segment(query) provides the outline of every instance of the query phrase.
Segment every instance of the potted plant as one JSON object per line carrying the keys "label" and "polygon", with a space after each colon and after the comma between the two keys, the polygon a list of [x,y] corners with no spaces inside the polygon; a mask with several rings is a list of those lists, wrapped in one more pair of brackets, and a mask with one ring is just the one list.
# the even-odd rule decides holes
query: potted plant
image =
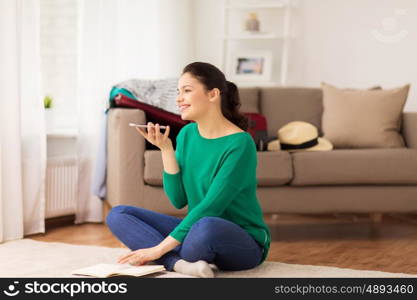
{"label": "potted plant", "polygon": [[53,98],[50,96],[48,95],[44,97],[44,105],[45,109],[49,109],[52,108],[53,104]]}
{"label": "potted plant", "polygon": [[53,113],[52,109],[54,100],[52,96],[46,95],[44,98],[45,117],[46,123],[46,127],[49,132],[53,127],[54,124]]}

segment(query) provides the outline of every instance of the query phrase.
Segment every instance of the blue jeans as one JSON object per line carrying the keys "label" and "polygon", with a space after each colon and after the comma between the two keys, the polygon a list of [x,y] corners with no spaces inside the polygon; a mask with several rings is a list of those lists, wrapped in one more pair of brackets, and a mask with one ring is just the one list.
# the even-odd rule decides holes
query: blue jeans
{"label": "blue jeans", "polygon": [[[172,271],[174,265],[180,258],[190,262],[195,262],[199,260],[204,260],[217,266],[219,270],[242,270],[252,268],[260,264],[264,248],[242,228],[234,223],[219,217],[203,217],[192,226],[182,243],[153,262],[166,266],[167,271]],[[107,224],[113,234],[124,244],[133,251],[139,249],[152,247],[157,245],[167,237],[183,219],[159,213],[139,207],[120,205],[111,209],[106,219]]]}

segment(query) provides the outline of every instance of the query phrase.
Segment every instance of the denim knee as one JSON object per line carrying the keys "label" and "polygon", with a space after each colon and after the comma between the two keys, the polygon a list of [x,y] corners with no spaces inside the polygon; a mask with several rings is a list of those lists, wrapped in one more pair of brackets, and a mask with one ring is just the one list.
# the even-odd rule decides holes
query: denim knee
{"label": "denim knee", "polygon": [[218,217],[203,217],[196,222],[192,225],[189,232],[186,237],[180,250],[180,256],[187,261],[194,262],[203,259],[207,261],[212,261],[215,255],[212,249],[213,242],[216,238],[215,236],[216,226],[212,226],[215,224],[218,224]]}
{"label": "denim knee", "polygon": [[220,219],[220,221],[224,220],[222,221],[226,220],[220,217],[210,216],[206,216],[201,218],[195,223],[199,222],[202,223],[214,222],[218,222]]}
{"label": "denim knee", "polygon": [[195,221],[194,225],[207,227],[211,227],[212,226],[220,221],[224,220],[223,218],[210,216],[206,216],[201,218],[196,222]]}
{"label": "denim knee", "polygon": [[194,231],[197,230],[200,232],[204,232],[204,234],[200,235],[198,239],[202,239],[206,241],[211,239],[211,233],[214,233],[218,230],[216,230],[214,225],[218,223],[219,219],[222,220],[224,219],[218,217],[206,216],[207,217],[203,217],[193,224],[190,230],[194,229]]}
{"label": "denim knee", "polygon": [[117,222],[115,222],[120,216],[121,213],[123,213],[127,206],[125,205],[120,205],[113,207],[108,214],[106,218],[106,224],[110,227],[111,227],[115,224],[117,224]]}

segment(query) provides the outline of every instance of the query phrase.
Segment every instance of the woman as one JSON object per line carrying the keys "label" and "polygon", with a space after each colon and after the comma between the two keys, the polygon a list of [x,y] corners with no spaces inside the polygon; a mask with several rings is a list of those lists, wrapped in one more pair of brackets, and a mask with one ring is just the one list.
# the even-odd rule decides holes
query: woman
{"label": "woman", "polygon": [[263,215],[256,194],[257,181],[256,176],[257,157],[255,144],[247,129],[247,118],[238,112],[240,101],[236,85],[226,80],[224,74],[216,67],[208,63],[194,62],[185,67],[178,83],[178,95],[176,101],[181,111],[181,119],[192,121],[181,129],[176,139],[177,143],[175,153],[169,136],[169,125],[163,135],[160,131],[159,124],[154,125],[149,121],[147,130],[137,129],[140,134],[161,150],[163,163],[163,188],[171,203],[179,210],[188,204],[188,214],[184,219],[162,214],[138,207],[120,205],[113,208],[107,218],[107,223],[114,235],[133,251],[121,257],[118,262],[140,265],[153,261],[157,264],[163,264],[168,271],[174,271],[198,277],[214,277],[211,265],[221,270],[241,270],[253,268],[265,261],[270,245],[270,232],[263,219]]}

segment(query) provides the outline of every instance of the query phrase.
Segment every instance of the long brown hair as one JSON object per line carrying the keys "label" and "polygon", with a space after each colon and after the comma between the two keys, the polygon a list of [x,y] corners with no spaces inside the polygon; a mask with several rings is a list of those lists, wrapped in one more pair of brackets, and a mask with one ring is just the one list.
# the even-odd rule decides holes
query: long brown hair
{"label": "long brown hair", "polygon": [[203,84],[207,91],[217,87],[220,91],[221,99],[221,110],[223,115],[230,121],[246,132],[248,128],[248,118],[239,111],[241,104],[237,86],[232,82],[226,80],[225,75],[218,68],[211,64],[203,62],[194,62],[187,65],[183,70],[182,74],[189,73]]}

